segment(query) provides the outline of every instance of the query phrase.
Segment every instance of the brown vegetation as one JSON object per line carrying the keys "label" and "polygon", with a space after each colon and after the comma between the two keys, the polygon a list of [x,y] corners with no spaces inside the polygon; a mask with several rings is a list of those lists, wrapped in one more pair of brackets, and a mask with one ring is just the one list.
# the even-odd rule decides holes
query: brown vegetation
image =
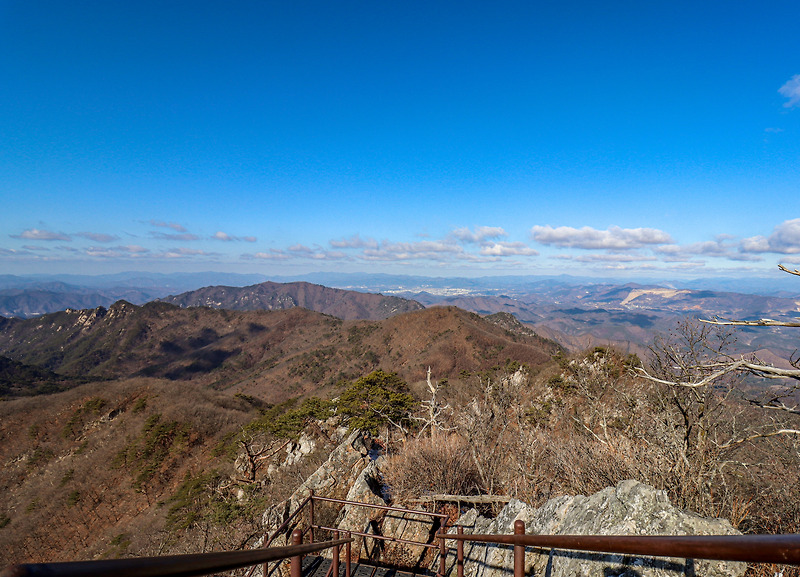
{"label": "brown vegetation", "polygon": [[260,311],[240,312],[200,308],[184,309],[163,303],[153,303],[140,307],[121,302],[106,310],[68,311],[26,320],[0,318],[0,353],[18,361],[63,374],[74,374],[106,379],[143,376],[191,382],[259,397],[273,404],[298,395],[334,393],[338,382],[352,380],[379,368],[392,369],[408,382],[420,380],[430,365],[439,377],[457,378],[462,371],[475,372],[503,365],[508,358],[536,365],[546,361],[559,347],[555,343],[525,333],[516,333],[487,322],[476,315],[453,308],[424,309],[378,322],[347,321],[297,308],[284,311]]}
{"label": "brown vegetation", "polygon": [[[800,492],[800,445],[793,436],[761,438],[730,446],[717,442],[736,434],[744,427],[757,428],[771,421],[756,408],[718,390],[690,406],[669,387],[638,378],[633,370],[640,360],[603,347],[579,355],[557,357],[554,363],[537,372],[530,371],[471,381],[471,396],[461,391],[447,399],[452,408],[444,429],[430,438],[411,438],[389,458],[386,477],[398,499],[410,499],[424,493],[448,493],[454,487],[471,487],[471,494],[485,493],[514,496],[537,506],[552,497],[569,494],[588,495],[624,479],[636,479],[666,491],[674,504],[710,516],[727,518],[745,532],[796,532],[800,527],[800,509],[796,497]],[[434,452],[442,455],[437,464],[428,464]],[[695,416],[687,422],[687,409]]]}
{"label": "brown vegetation", "polygon": [[[357,391],[380,366],[398,374],[384,378],[402,398],[402,420],[380,406],[373,412],[394,426],[386,475],[396,499],[406,500],[428,493],[496,494],[516,497],[536,505],[562,494],[589,494],[630,477],[665,490],[676,505],[707,515],[727,517],[744,532],[797,532],[800,528],[800,446],[796,437],[774,436],[729,442],[775,422],[767,414],[733,394],[736,383],[693,393],[638,377],[639,358],[600,347],[572,356],[501,315],[491,321],[452,307],[421,310],[380,321],[345,321],[305,310],[242,312],[179,308],[162,303],[138,307],[121,303],[108,310],[65,312],[32,320],[1,323],[2,352],[30,375],[34,364],[52,371],[114,376],[116,380],[89,382],[56,394],[11,399],[0,403],[0,549],[4,562],[78,559],[238,548],[251,545],[263,534],[261,511],[285,498],[327,454],[324,442],[300,463],[267,475],[266,470],[312,418],[321,419],[337,410],[336,405],[319,401],[279,404],[291,398],[342,396],[339,415],[352,415],[371,404]],[[798,415],[781,416],[796,429]],[[656,356],[647,369],[656,375],[659,360]],[[428,366],[437,384],[425,381]]]}
{"label": "brown vegetation", "polygon": [[[9,379],[67,372],[95,375],[95,380],[55,394],[13,398],[0,403],[0,550],[4,561],[60,560],[243,547],[262,535],[260,512],[289,494],[325,455],[324,449],[266,478],[267,458],[286,456],[282,447],[322,405],[275,405],[292,397],[340,395],[353,380],[383,365],[394,369],[418,391],[428,365],[449,368],[450,386],[455,390],[468,375],[495,374],[513,355],[534,363],[547,361],[558,348],[554,343],[504,329],[458,309],[424,310],[380,322],[344,321],[305,310],[239,312],[205,309],[181,309],[161,302],[140,307],[120,302],[109,309],[63,312],[28,320],[5,320],[0,328],[3,352],[15,359]],[[252,470],[234,471],[234,457],[252,452]],[[217,351],[232,351],[219,364]]]}

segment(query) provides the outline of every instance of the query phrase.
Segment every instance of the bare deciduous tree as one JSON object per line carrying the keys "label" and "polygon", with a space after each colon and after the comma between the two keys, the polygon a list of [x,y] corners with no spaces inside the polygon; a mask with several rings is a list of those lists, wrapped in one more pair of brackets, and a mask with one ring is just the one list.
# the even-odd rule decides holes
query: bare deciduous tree
{"label": "bare deciduous tree", "polygon": [[431,380],[431,370],[428,366],[427,373],[427,386],[430,393],[430,398],[425,400],[420,403],[423,414],[411,417],[422,425],[416,436],[421,438],[427,429],[431,436],[440,431],[452,431],[456,427],[449,427],[444,424],[445,417],[449,416],[452,411],[450,405],[442,402],[437,396],[441,385],[439,381],[434,385]]}
{"label": "bare deciduous tree", "polygon": [[[649,381],[668,386],[671,391],[673,402],[683,416],[687,447],[693,442],[704,443],[708,438],[708,421],[709,411],[719,407],[732,392],[759,408],[789,415],[800,415],[800,358],[793,356],[789,361],[792,368],[781,368],[762,361],[754,354],[747,358],[729,353],[734,336],[720,327],[731,326],[759,326],[800,327],[800,322],[763,319],[751,321],[714,318],[699,321],[704,324],[682,323],[676,338],[658,340],[652,349],[653,359],[649,370],[640,366],[637,370],[640,375]],[[767,423],[751,428],[731,430],[727,438],[710,439],[718,449],[730,448],[752,440],[780,435],[800,435],[800,428],[790,425],[788,420],[773,418]],[[750,375],[775,381],[759,395],[747,394],[740,385],[742,377]],[[778,266],[786,273],[800,276],[800,271]]]}

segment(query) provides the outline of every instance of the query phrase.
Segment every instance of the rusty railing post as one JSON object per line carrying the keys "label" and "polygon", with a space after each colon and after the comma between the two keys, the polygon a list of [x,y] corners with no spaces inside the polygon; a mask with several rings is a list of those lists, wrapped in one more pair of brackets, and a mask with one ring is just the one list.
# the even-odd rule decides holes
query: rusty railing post
{"label": "rusty railing post", "polygon": [[[333,556],[332,563],[332,577],[340,577],[340,546],[338,545],[333,547],[332,556]],[[333,539],[335,540],[339,538],[339,531],[333,531]]]}
{"label": "rusty railing post", "polygon": [[445,537],[443,532],[439,544],[440,554],[439,573],[439,577],[445,577],[446,569],[446,560],[447,550]]}
{"label": "rusty railing post", "polygon": [[[352,542],[348,541],[345,546],[345,577],[351,577],[351,543]],[[352,534],[348,531],[344,532],[344,538],[350,539]]]}
{"label": "rusty railing post", "polygon": [[[302,555],[291,556],[290,567],[290,577],[302,577]],[[300,529],[296,529],[292,532],[291,539],[292,545],[298,545],[302,544],[303,534]]]}
{"label": "rusty railing post", "polygon": [[309,527],[310,525],[309,533],[310,543],[314,543],[314,525],[315,521],[314,500],[314,494],[313,490],[310,490],[309,511]]}
{"label": "rusty railing post", "polygon": [[[457,542],[457,577],[464,577],[464,541],[460,539]],[[458,525],[457,530],[457,535],[463,535],[463,526]]]}
{"label": "rusty railing post", "polygon": [[[514,577],[524,577],[525,569],[525,546],[516,544],[514,546]],[[516,520],[514,524],[514,535],[525,535],[525,523],[521,520]]]}

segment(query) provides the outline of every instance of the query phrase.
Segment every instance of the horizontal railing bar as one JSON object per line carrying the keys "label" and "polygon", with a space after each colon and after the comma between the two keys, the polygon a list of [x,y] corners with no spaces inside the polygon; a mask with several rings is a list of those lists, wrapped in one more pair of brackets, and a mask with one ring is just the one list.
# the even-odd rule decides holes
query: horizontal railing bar
{"label": "horizontal railing bar", "polygon": [[331,502],[343,504],[359,506],[397,512],[411,513],[447,519],[449,515],[401,508],[396,507],[371,504],[332,498],[328,497],[324,497],[313,495],[314,500]]}
{"label": "horizontal railing bar", "polygon": [[348,542],[353,539],[339,539],[326,542],[243,551],[224,552],[106,560],[14,565],[0,572],[0,577],[188,577],[203,575],[219,571],[227,571],[255,564],[278,560],[319,551]]}
{"label": "horizontal railing bar", "polygon": [[[420,542],[384,536],[382,535],[365,533],[353,531],[349,531],[350,535],[355,535],[372,538],[380,540],[401,543],[421,546],[427,548],[437,548],[440,546]],[[324,526],[315,525],[315,528],[331,531],[337,531],[341,532],[343,530]]]}
{"label": "horizontal railing bar", "polygon": [[516,535],[446,534],[438,533],[436,538],[513,545],[553,549],[551,548],[633,555],[754,562],[800,565],[800,534],[774,535],[680,536],[655,536],[549,535]]}

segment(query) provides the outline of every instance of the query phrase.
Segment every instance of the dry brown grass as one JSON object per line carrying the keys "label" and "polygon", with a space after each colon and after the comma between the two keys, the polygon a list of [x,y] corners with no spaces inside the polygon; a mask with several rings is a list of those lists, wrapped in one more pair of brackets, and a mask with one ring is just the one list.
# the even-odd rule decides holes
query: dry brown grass
{"label": "dry brown grass", "polygon": [[392,497],[399,502],[405,502],[409,499],[427,493],[469,495],[478,494],[481,488],[479,474],[471,458],[465,439],[456,434],[439,433],[433,436],[408,441],[402,451],[389,457],[382,469],[385,480],[392,488]]}

